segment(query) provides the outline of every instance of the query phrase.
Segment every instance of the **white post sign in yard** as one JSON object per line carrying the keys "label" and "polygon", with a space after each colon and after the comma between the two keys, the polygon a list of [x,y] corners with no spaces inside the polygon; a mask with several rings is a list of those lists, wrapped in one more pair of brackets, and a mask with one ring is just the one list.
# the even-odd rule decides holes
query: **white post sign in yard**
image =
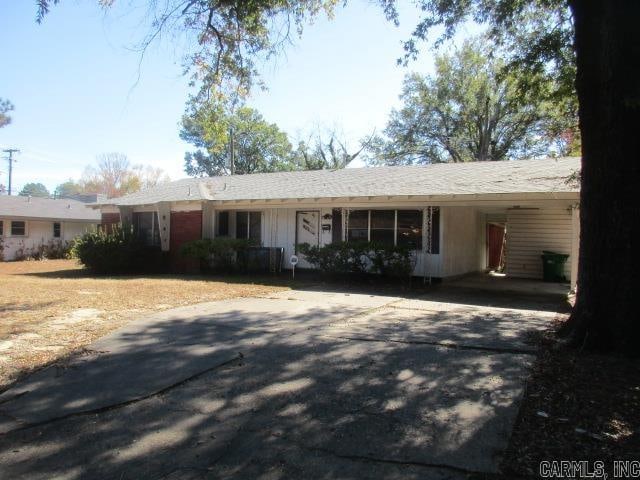
{"label": "white post sign in yard", "polygon": [[292,267],[292,279],[295,279],[295,267],[297,264],[299,260],[297,256],[296,255],[292,255],[290,258],[290,263]]}

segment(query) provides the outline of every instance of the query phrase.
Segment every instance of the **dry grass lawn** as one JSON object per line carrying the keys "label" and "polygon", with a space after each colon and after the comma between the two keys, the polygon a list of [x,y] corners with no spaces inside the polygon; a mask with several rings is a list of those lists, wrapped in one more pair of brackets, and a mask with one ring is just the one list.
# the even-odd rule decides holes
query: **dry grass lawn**
{"label": "dry grass lawn", "polygon": [[89,275],[75,260],[50,260],[42,261],[0,263],[0,391],[22,374],[68,356],[71,352],[79,352],[94,340],[147,313],[200,302],[263,294],[286,288],[268,285],[223,281],[200,276],[173,276],[169,275],[145,276],[98,277]]}

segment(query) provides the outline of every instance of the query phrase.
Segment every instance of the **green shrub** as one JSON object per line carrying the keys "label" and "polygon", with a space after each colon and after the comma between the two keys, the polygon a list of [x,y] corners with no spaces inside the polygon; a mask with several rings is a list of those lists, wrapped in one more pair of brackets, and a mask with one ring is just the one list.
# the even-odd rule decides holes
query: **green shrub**
{"label": "green shrub", "polygon": [[91,270],[97,273],[131,273],[158,270],[162,264],[160,260],[162,256],[159,247],[148,247],[139,236],[134,233],[132,229],[114,228],[112,232],[108,233],[102,230],[86,233],[76,239],[71,251],[71,256],[79,259],[81,263]]}
{"label": "green shrub", "polygon": [[318,246],[312,246],[306,243],[298,245],[299,252],[303,254],[308,262],[324,273],[331,275],[361,275],[367,272],[370,263],[368,255],[369,247],[369,242],[337,242],[320,247]]}
{"label": "green shrub", "polygon": [[381,245],[370,242],[338,242],[321,246],[312,246],[306,243],[298,245],[298,250],[310,264],[317,268],[323,273],[334,276],[341,276],[352,275],[359,276],[369,273],[375,273],[391,277],[410,277],[414,267],[414,256],[411,250],[404,247]]}
{"label": "green shrub", "polygon": [[222,237],[218,237],[213,239],[205,239],[197,240],[185,243],[181,249],[181,255],[186,257],[193,258],[200,260],[202,265],[213,270],[228,273],[238,271],[245,271],[247,268],[246,262],[247,256],[242,254],[250,247],[254,245],[251,240]]}
{"label": "green shrub", "polygon": [[372,244],[370,255],[372,266],[371,271],[382,275],[386,277],[398,278],[409,277],[412,275],[415,265],[415,257],[412,250],[408,247],[379,245]]}

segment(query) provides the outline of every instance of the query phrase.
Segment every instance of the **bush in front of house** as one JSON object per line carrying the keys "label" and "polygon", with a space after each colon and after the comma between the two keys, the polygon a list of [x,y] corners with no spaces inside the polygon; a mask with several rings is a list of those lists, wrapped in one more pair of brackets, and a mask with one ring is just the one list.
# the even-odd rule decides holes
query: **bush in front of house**
{"label": "bush in front of house", "polygon": [[218,272],[229,273],[241,271],[246,271],[247,267],[246,263],[247,255],[242,254],[249,248],[255,244],[251,240],[222,237],[218,237],[213,239],[204,239],[191,241],[184,244],[181,248],[181,255],[190,258],[198,259],[205,270],[209,269]]}
{"label": "bush in front of house", "polygon": [[392,246],[371,244],[369,256],[371,263],[371,272],[380,274],[386,277],[397,278],[406,278],[411,276],[415,267],[415,254],[410,248],[402,246]]}
{"label": "bush in front of house", "polygon": [[363,276],[367,273],[374,273],[389,277],[410,277],[414,269],[415,259],[412,250],[404,247],[383,245],[372,242],[338,242],[321,246],[312,246],[306,243],[297,245],[298,251],[304,256],[306,261],[325,274],[332,276]]}
{"label": "bush in front of house", "polygon": [[102,230],[86,233],[76,239],[70,254],[77,259],[86,267],[96,273],[107,273],[112,274],[141,272],[158,269],[160,263],[156,257],[160,255],[159,249],[146,246],[144,241],[130,229],[114,228],[112,232],[108,233]]}
{"label": "bush in front of house", "polygon": [[306,261],[325,274],[338,276],[347,275],[363,275],[369,270],[370,264],[369,256],[370,246],[369,242],[338,242],[320,246],[313,246],[307,243],[297,245],[299,253],[304,255]]}

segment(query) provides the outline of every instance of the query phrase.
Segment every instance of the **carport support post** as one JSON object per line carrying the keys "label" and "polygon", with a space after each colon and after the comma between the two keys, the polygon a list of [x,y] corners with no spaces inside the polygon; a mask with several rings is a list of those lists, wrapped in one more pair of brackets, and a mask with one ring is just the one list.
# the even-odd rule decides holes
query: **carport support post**
{"label": "carport support post", "polygon": [[120,221],[123,231],[130,230],[132,225],[132,221],[133,207],[127,206],[119,206],[118,209],[119,209]]}
{"label": "carport support post", "polygon": [[579,258],[580,221],[580,214],[579,205],[574,205],[571,210],[572,216],[572,231],[571,262],[571,291],[574,292],[577,290],[577,282]]}
{"label": "carport support post", "polygon": [[169,251],[170,247],[170,202],[158,202],[157,207],[158,223],[160,231],[161,250],[165,252]]}

